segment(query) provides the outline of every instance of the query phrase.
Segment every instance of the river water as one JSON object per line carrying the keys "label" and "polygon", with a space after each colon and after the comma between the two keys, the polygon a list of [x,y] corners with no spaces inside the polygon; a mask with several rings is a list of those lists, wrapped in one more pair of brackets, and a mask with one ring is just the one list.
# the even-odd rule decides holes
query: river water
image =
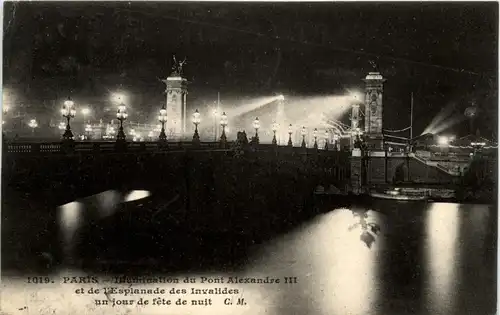
{"label": "river water", "polygon": [[[120,260],[130,260],[167,243],[171,260],[184,266],[194,266],[197,261],[201,268],[175,271],[177,277],[198,275],[217,278],[233,275],[244,277],[269,277],[273,278],[296,277],[297,284],[239,284],[222,286],[239,288],[247,304],[243,306],[223,306],[222,300],[214,298],[214,306],[150,307],[134,308],[132,314],[306,314],[343,315],[464,314],[494,314],[496,309],[497,214],[495,206],[468,204],[405,202],[373,200],[369,203],[341,205],[334,200],[323,202],[322,211],[306,220],[268,238],[259,237],[255,231],[243,237],[230,231],[216,233],[212,230],[205,230],[200,237],[191,235],[197,233],[184,229],[170,229],[167,239],[157,231],[165,229],[166,221],[154,223],[164,211],[156,210],[152,213],[142,209],[148,202],[138,203],[139,199],[148,200],[149,192],[135,192],[126,196],[125,201],[135,202],[125,217],[113,221],[111,225],[101,225],[87,233],[93,241],[84,241],[87,246],[109,254],[102,260],[120,256]],[[78,313],[86,298],[89,305],[93,305],[91,297],[81,295],[77,303],[72,290],[65,286],[56,284],[44,293],[36,286],[23,285],[21,278],[12,276],[4,286],[2,297],[3,310],[10,314],[20,314],[20,305],[40,310],[42,304],[49,305],[59,314]],[[81,257],[81,247],[75,246],[74,232],[92,203],[98,211],[101,221],[113,216],[116,202],[121,199],[113,191],[104,196],[99,196],[101,206],[95,206],[96,200],[70,203],[55,216],[59,230],[58,238],[65,256]],[[119,307],[109,309],[85,306],[89,314],[123,314],[124,310]],[[7,221],[4,214],[2,246],[18,222],[12,217]],[[148,228],[138,230],[116,229],[120,225],[131,226],[145,217]],[[228,261],[235,261],[231,255],[239,256],[238,248],[244,248],[244,258],[239,259],[238,268],[229,267]],[[105,237],[97,232],[103,230],[103,226],[115,226]],[[156,256],[147,257],[154,263],[160,255],[165,262],[165,250]],[[92,267],[72,272],[92,274]],[[217,286],[196,284],[200,288]],[[86,259],[95,253],[87,250]],[[365,231],[359,223],[369,224]],[[11,243],[2,253],[3,258]],[[148,231],[156,236],[144,235]],[[108,244],[104,251],[103,242]],[[29,258],[21,255],[20,260]]]}

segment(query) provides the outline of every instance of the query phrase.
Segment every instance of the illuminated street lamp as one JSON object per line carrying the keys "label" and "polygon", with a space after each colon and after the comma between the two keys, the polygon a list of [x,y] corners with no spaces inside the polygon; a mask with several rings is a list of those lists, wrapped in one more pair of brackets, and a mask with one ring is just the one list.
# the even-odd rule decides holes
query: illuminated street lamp
{"label": "illuminated street lamp", "polygon": [[258,131],[260,127],[260,122],[258,117],[257,116],[253,123],[253,126],[255,130],[254,143],[257,144],[259,143],[259,140]]}
{"label": "illuminated street lamp", "polygon": [[301,130],[302,140],[301,148],[302,146],[302,148],[306,148],[306,144],[305,140],[306,132],[307,134],[306,128],[304,125]]}
{"label": "illuminated street lamp", "polygon": [[160,142],[165,142],[167,141],[167,137],[165,131],[165,125],[167,121],[167,110],[163,106],[160,110],[159,114],[158,119],[161,124],[159,139]]}
{"label": "illuminated street lamp", "polygon": [[214,134],[214,142],[218,141],[217,140],[217,128],[218,130],[217,123],[218,112],[217,108],[214,108],[212,112],[214,120],[213,130]]}
{"label": "illuminated street lamp", "polygon": [[200,139],[198,131],[198,125],[199,125],[201,120],[199,112],[197,108],[193,114],[193,116],[192,121],[195,126],[195,131],[193,137],[193,142],[195,143],[199,143]]}
{"label": "illuminated street lamp", "polygon": [[225,112],[223,112],[223,113],[221,116],[220,124],[222,128],[222,134],[220,140],[222,145],[225,145],[227,141],[227,140],[225,132],[226,127],[228,124],[227,116]]}
{"label": "illuminated street lamp", "polygon": [[61,113],[64,118],[66,118],[67,122],[66,125],[66,129],[63,135],[63,140],[68,141],[73,141],[73,135],[70,126],[70,119],[75,117],[76,111],[74,103],[69,97],[63,104],[63,108],[61,109]]}
{"label": "illuminated street lamp", "polygon": [[153,131],[149,131],[148,136],[149,139],[152,140],[154,136],[154,132]]}
{"label": "illuminated street lamp", "polygon": [[36,120],[37,119],[31,119],[29,123],[28,124],[29,127],[32,128],[32,132],[34,135],[35,128],[39,127],[38,126],[38,124]]}
{"label": "illuminated street lamp", "polygon": [[289,147],[293,147],[292,137],[293,129],[292,124],[289,124],[288,131],[289,136],[288,145]]}
{"label": "illuminated street lamp", "polygon": [[274,122],[272,125],[273,136],[272,143],[273,145],[277,145],[276,133],[278,129],[279,126],[278,123]]}
{"label": "illuminated street lamp", "polygon": [[328,150],[329,134],[328,130],[326,130],[325,133],[325,144],[324,149],[327,150]]}
{"label": "illuminated street lamp", "polygon": [[122,102],[118,107],[117,114],[117,119],[119,120],[120,124],[119,130],[116,138],[117,142],[125,142],[126,137],[123,128],[123,123],[128,117],[128,115],[126,107]]}
{"label": "illuminated street lamp", "polygon": [[60,122],[58,126],[59,130],[61,130],[61,131],[65,129],[66,127],[66,123],[64,122]]}
{"label": "illuminated street lamp", "polygon": [[317,133],[318,131],[316,127],[313,132],[314,142],[314,148],[317,149],[318,149],[317,138]]}

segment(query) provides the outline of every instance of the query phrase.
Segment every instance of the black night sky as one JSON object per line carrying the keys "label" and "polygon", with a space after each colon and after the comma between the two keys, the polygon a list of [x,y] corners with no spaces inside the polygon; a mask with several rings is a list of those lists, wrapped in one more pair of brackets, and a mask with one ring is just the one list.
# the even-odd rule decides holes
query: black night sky
{"label": "black night sky", "polygon": [[[482,135],[496,138],[497,110],[497,91],[498,3],[493,3],[306,3],[194,3],[160,2],[80,3],[46,2],[42,3],[5,3],[4,11],[3,85],[14,89],[26,112],[52,115],[52,107],[70,94],[77,101],[84,100],[104,109],[108,93],[121,87],[132,93],[135,107],[140,108],[148,115],[157,111],[163,99],[164,84],[159,81],[170,73],[173,54],[189,60],[184,72],[190,82],[188,106],[197,106],[215,100],[219,90],[223,99],[230,99],[271,95],[277,93],[288,95],[327,95],[342,93],[348,88],[363,88],[362,78],[375,66],[387,79],[384,97],[385,128],[397,129],[408,126],[411,91],[415,96],[415,126],[419,134],[443,107],[452,104],[454,113],[461,115],[474,99],[480,109],[478,120]],[[465,136],[468,132],[468,125],[455,126],[455,132]]]}

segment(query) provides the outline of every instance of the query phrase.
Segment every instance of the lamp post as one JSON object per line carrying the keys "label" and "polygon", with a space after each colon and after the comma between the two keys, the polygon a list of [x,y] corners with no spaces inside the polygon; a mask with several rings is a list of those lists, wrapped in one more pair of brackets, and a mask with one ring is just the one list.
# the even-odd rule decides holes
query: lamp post
{"label": "lamp post", "polygon": [[123,128],[123,123],[128,117],[128,115],[126,107],[123,103],[121,103],[118,108],[117,115],[117,119],[119,120],[120,124],[119,130],[116,138],[117,142],[125,142],[126,137]]}
{"label": "lamp post", "polygon": [[214,142],[217,142],[217,128],[218,130],[217,124],[217,120],[218,112],[217,108],[214,108],[212,114],[213,114],[214,122],[213,128],[214,138]]}
{"label": "lamp post", "polygon": [[195,144],[199,144],[200,140],[199,134],[198,131],[198,125],[199,125],[201,120],[200,118],[200,114],[197,108],[193,114],[193,119],[192,119],[194,126],[195,124],[195,129],[193,137],[193,141]]}
{"label": "lamp post", "polygon": [[275,121],[272,125],[273,136],[272,143],[273,145],[277,145],[276,133],[278,129],[278,123],[276,122]]}
{"label": "lamp post", "polygon": [[326,130],[325,133],[325,143],[324,150],[328,151],[326,150],[328,150],[329,134],[328,130]]}
{"label": "lamp post", "polygon": [[73,136],[70,125],[70,120],[75,117],[76,111],[74,104],[74,103],[69,97],[63,104],[63,108],[61,109],[61,113],[63,117],[67,120],[65,132],[63,134],[63,140],[68,141],[73,141]]}
{"label": "lamp post", "polygon": [[292,124],[289,124],[288,131],[289,137],[287,146],[288,145],[289,147],[293,147],[292,137],[293,129]]}
{"label": "lamp post", "polygon": [[260,126],[260,122],[258,117],[257,116],[253,123],[253,126],[255,130],[254,143],[254,144],[258,144],[259,142],[258,129],[259,131]]}
{"label": "lamp post", "polygon": [[301,130],[302,140],[301,148],[302,146],[302,148],[306,148],[306,144],[305,139],[306,134],[307,130],[306,132],[306,128],[304,125]]}
{"label": "lamp post", "polygon": [[28,124],[29,127],[32,128],[32,134],[34,135],[35,128],[39,127],[38,126],[38,124],[36,120],[37,119],[31,119],[29,123]]}
{"label": "lamp post", "polygon": [[159,137],[159,141],[161,142],[165,142],[167,141],[167,137],[165,131],[165,124],[167,120],[167,111],[163,106],[160,110],[159,114],[158,119],[161,124],[161,127]]}
{"label": "lamp post", "polygon": [[316,127],[313,132],[314,140],[314,149],[318,149],[317,138],[317,133],[318,131]]}
{"label": "lamp post", "polygon": [[221,145],[224,147],[227,141],[227,140],[226,136],[225,131],[226,126],[228,125],[227,116],[225,112],[223,112],[223,114],[221,116],[220,124],[222,128],[222,133],[220,139]]}

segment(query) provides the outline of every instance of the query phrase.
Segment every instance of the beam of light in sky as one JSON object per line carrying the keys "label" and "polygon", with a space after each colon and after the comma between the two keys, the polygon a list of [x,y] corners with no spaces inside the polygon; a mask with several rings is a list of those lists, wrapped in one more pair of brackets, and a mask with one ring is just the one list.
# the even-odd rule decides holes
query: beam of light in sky
{"label": "beam of light in sky", "polygon": [[445,121],[441,122],[440,124],[436,126],[432,129],[427,130],[426,134],[427,133],[438,134],[444,131],[445,131],[453,126],[462,122],[467,118],[460,114],[458,114],[454,116]]}
{"label": "beam of light in sky", "polygon": [[350,110],[352,103],[352,97],[348,95],[349,96],[333,96],[315,97],[295,98],[288,100],[285,109],[287,120],[294,125],[306,125],[312,128],[316,127],[325,128],[325,115],[328,119],[335,120],[340,120],[343,115]]}
{"label": "beam of light in sky", "polygon": [[150,196],[152,194],[148,191],[144,190],[134,190],[125,195],[124,200],[126,202],[128,202],[146,198]]}
{"label": "beam of light in sky", "polygon": [[[339,95],[308,97],[285,97],[284,104],[284,120],[278,128],[277,139],[282,142],[288,140],[288,134],[287,125],[292,124],[294,131],[298,130],[304,126],[311,132],[314,128],[318,128],[319,130],[332,129],[332,123],[326,125],[325,120],[340,120],[351,108],[354,100],[351,94],[347,95]],[[232,102],[224,101],[219,111],[225,111],[228,117],[228,127],[235,128],[232,130],[245,130],[248,135],[255,133],[252,124],[256,116],[260,118],[261,124],[259,131],[259,136],[262,143],[271,142],[272,138],[271,126],[278,118],[278,107],[281,95],[276,96],[256,98],[241,105],[236,102]],[[216,128],[220,130],[220,118],[214,118],[211,107],[202,113],[202,121],[199,127],[202,137],[213,137],[213,130]],[[340,135],[345,133],[345,126],[339,122],[334,124]]]}
{"label": "beam of light in sky", "polygon": [[363,103],[364,101],[364,94],[362,91],[362,90],[355,88],[345,88],[346,92],[353,98],[353,102],[359,103]]}
{"label": "beam of light in sky", "polygon": [[445,120],[451,116],[455,106],[455,103],[450,103],[440,110],[440,111],[432,120],[429,124],[424,130],[421,134],[422,135],[428,133],[432,133],[432,129],[433,130],[444,122]]}
{"label": "beam of light in sky", "polygon": [[267,97],[257,98],[241,106],[236,106],[228,107],[226,111],[228,118],[236,119],[240,116],[252,111],[256,110],[264,106],[269,105],[274,102],[279,100],[279,96],[273,96],[271,97]]}
{"label": "beam of light in sky", "polygon": [[428,211],[426,217],[427,224],[426,237],[426,258],[430,268],[425,287],[425,296],[429,301],[428,305],[434,314],[453,314],[457,311],[455,309],[456,297],[456,287],[458,279],[457,271],[458,267],[457,264],[461,259],[458,257],[459,253],[459,245],[458,234],[460,222],[459,210],[457,204],[447,203],[434,203]]}

